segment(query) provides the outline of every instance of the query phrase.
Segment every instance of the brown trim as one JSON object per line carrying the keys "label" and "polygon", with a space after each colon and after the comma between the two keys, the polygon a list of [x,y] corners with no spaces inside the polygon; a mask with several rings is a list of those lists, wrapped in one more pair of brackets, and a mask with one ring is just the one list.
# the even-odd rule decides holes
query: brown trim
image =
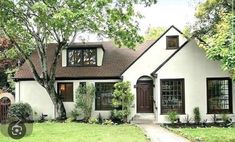
{"label": "brown trim", "polygon": [[[228,113],[233,114],[233,95],[232,88],[233,84],[232,86],[233,83],[231,78],[229,77],[209,77],[207,78],[206,79],[206,86],[207,96],[206,94],[207,102],[207,114],[213,114]],[[208,87],[208,81],[211,80],[228,80],[229,98],[229,109],[225,110],[221,110],[221,112],[214,112],[210,110],[209,109],[209,105],[208,94],[209,96]]]}
{"label": "brown trim", "polygon": [[[78,48],[67,48],[66,55],[66,66],[69,67],[96,67],[97,65],[98,56],[97,58],[98,55],[97,54],[97,47],[91,48],[92,47],[87,48],[89,47],[84,48],[86,47],[80,47]],[[83,64],[79,65],[80,64],[70,65],[69,62],[69,57],[68,59],[69,55],[69,51],[74,51],[76,50],[81,51],[82,56],[81,63]],[[85,65],[84,62],[84,50],[90,50],[88,49],[94,50],[96,55],[95,60],[96,60],[96,64],[89,64]]]}
{"label": "brown trim", "polygon": [[169,60],[175,56],[175,54],[179,52],[190,40],[189,38],[187,41],[178,48],[178,50],[177,50],[170,56],[160,65],[150,74],[153,76],[154,78],[154,76],[158,70],[162,68]]}
{"label": "brown trim", "polygon": [[[92,76],[88,76],[86,77],[56,77],[56,80],[106,80],[115,79],[122,80],[123,78],[119,76],[112,76],[102,77],[104,76],[96,77]],[[13,78],[15,82],[22,81],[35,81],[35,79],[33,78]]]}
{"label": "brown trim", "polygon": [[62,97],[61,97],[63,101],[64,102],[74,102],[74,83],[72,82],[57,82],[57,92],[59,96],[59,85],[62,84],[72,84],[72,93],[73,91],[72,96],[72,100],[70,101],[64,100],[66,101],[64,101]]}
{"label": "brown trim", "polygon": [[[173,35],[169,36],[166,36],[166,49],[168,50],[172,50],[180,48],[179,47],[179,35]],[[176,47],[169,47],[168,43],[169,45],[169,38],[177,38],[177,42],[176,45],[177,43]]]}
{"label": "brown trim", "polygon": [[173,28],[181,34],[187,39],[189,38],[186,36],[178,29],[173,25],[169,27],[162,35],[149,46],[141,55],[128,66],[121,74],[121,75],[127,70],[140,58],[154,45],[155,45],[155,43],[159,41],[171,28]]}
{"label": "brown trim", "polygon": [[92,41],[91,43],[87,42],[89,43],[81,44],[73,44],[69,47],[65,49],[76,49],[77,48],[82,49],[91,48],[89,49],[102,48],[105,52],[103,45],[101,41],[101,44],[92,44]]}
{"label": "brown trim", "polygon": [[181,115],[185,114],[185,79],[183,78],[171,78],[167,79],[160,79],[160,115],[166,115],[166,114],[162,112],[162,81],[170,81],[168,80],[173,81],[178,81],[178,80],[182,81],[183,85],[183,89],[182,87],[183,91],[182,100],[182,106],[183,110],[182,113],[178,113]]}

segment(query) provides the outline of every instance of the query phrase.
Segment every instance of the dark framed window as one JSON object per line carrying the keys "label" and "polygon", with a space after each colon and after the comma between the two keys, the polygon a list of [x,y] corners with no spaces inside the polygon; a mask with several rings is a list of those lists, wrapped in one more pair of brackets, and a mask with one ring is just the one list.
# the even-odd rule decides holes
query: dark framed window
{"label": "dark framed window", "polygon": [[179,46],[179,36],[177,35],[175,36],[166,36],[166,48],[169,49],[177,49]]}
{"label": "dark framed window", "polygon": [[86,87],[86,82],[80,82],[80,86],[82,87]]}
{"label": "dark framed window", "polygon": [[104,82],[100,83],[95,83],[96,90],[95,105],[95,109],[98,110],[112,110],[112,102],[113,94],[112,96],[114,89],[114,84],[116,84],[112,82],[108,83],[103,83]]}
{"label": "dark framed window", "polygon": [[73,83],[68,82],[64,83],[64,82],[62,83],[58,83],[57,86],[58,92],[64,102],[73,102]]}
{"label": "dark framed window", "polygon": [[184,87],[184,79],[162,79],[160,80],[161,96],[161,114],[165,114],[170,111],[175,111],[180,114],[184,114],[185,112],[185,103],[184,96],[185,98]]}
{"label": "dark framed window", "polygon": [[232,80],[229,78],[207,78],[207,110],[209,114],[226,113],[232,113]]}
{"label": "dark framed window", "polygon": [[67,62],[68,66],[96,66],[97,64],[97,50],[95,49],[68,49],[67,52]]}

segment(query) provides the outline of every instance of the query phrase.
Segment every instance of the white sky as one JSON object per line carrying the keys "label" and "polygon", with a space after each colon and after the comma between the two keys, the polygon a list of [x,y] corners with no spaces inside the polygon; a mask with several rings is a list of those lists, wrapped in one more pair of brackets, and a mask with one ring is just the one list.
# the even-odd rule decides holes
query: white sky
{"label": "white sky", "polygon": [[203,0],[158,0],[157,4],[150,6],[152,7],[148,7],[140,6],[141,5],[136,6],[136,10],[140,12],[141,14],[145,16],[145,18],[139,21],[140,25],[141,33],[145,32],[149,26],[153,27],[157,27],[159,26],[169,28],[172,24],[181,30],[183,29],[185,25],[189,24],[193,24],[195,20],[194,17],[195,10],[195,6],[198,2]]}
{"label": "white sky", "polygon": [[[140,26],[140,30],[141,28],[140,34],[144,34],[148,28],[149,27],[159,27],[159,26],[167,28],[171,26],[172,25],[176,26],[178,29],[182,31],[184,27],[185,26],[190,24],[191,25],[193,24],[195,20],[194,18],[195,8],[198,3],[199,2],[204,0],[158,0],[157,4],[153,5],[150,7],[145,7],[142,5],[138,5],[134,8],[145,17],[139,20]],[[97,37],[92,35],[89,35],[86,37],[87,41],[97,41]],[[77,36],[75,42],[79,40]],[[109,40],[107,39],[101,39],[104,40]]]}

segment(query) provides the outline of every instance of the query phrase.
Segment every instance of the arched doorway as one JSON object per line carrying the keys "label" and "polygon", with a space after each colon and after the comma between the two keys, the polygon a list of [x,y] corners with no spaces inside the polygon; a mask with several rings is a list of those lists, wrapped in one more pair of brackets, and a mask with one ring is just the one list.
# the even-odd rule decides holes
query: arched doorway
{"label": "arched doorway", "polygon": [[145,76],[143,76],[141,77],[137,80],[136,90],[137,92],[137,113],[153,113],[153,81],[151,77]]}
{"label": "arched doorway", "polygon": [[8,109],[11,104],[11,100],[7,97],[2,97],[0,100],[0,122],[5,121],[7,118]]}

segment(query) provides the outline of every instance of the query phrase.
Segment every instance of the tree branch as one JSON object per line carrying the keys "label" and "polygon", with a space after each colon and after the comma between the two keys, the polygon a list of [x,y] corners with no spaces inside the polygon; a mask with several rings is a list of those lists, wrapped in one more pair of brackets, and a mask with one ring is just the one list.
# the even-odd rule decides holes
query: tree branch
{"label": "tree branch", "polygon": [[1,26],[5,34],[9,37],[12,44],[15,45],[16,48],[23,57],[28,63],[28,66],[29,64],[31,70],[33,73],[35,80],[40,84],[44,86],[43,82],[38,73],[37,72],[36,68],[32,61],[24,52],[19,45],[14,39],[14,38],[10,36],[10,35],[3,26]]}

